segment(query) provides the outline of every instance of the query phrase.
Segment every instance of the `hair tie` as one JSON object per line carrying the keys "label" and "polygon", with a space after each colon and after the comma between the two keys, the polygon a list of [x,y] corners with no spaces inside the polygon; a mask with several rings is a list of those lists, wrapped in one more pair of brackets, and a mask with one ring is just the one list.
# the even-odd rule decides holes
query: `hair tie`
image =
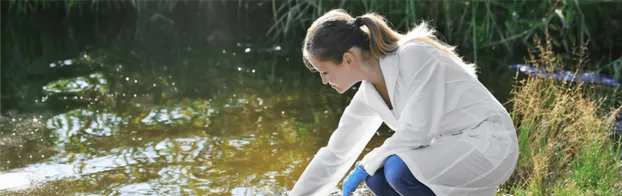
{"label": "hair tie", "polygon": [[364,25],[363,20],[361,16],[359,16],[355,17],[355,19],[354,24],[358,27],[362,26]]}

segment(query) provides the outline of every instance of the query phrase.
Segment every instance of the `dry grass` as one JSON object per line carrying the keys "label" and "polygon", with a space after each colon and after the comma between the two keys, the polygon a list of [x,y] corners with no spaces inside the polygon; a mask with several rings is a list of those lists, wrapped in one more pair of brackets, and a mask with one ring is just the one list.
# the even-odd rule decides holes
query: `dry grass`
{"label": "dry grass", "polygon": [[[513,96],[511,102],[513,106],[512,115],[518,127],[520,154],[518,166],[513,176],[500,190],[498,195],[622,195],[622,176],[620,169],[619,154],[614,148],[610,136],[616,110],[608,109],[602,105],[602,100],[592,98],[590,88],[581,84],[556,81],[551,79],[544,79],[537,77],[530,77],[518,83],[512,92]],[[561,58],[553,53],[551,45],[548,41],[543,45],[540,40],[536,39],[534,44],[539,47],[537,52],[531,52],[529,63],[535,66],[541,66],[562,68],[565,63]],[[581,54],[575,63],[581,64],[585,62],[585,55]]]}

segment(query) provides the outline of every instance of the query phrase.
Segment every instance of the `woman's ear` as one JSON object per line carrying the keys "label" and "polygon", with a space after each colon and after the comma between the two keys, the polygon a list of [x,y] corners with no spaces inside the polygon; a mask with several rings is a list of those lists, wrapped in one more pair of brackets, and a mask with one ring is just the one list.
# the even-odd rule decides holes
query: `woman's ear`
{"label": "woman's ear", "polygon": [[354,55],[351,51],[346,51],[343,56],[343,62],[350,66],[354,66],[358,63],[356,63],[356,59]]}

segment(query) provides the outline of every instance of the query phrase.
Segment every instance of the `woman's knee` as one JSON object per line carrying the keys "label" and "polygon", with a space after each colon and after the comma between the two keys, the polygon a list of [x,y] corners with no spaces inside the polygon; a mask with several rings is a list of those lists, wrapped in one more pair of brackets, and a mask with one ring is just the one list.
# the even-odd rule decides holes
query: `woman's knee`
{"label": "woman's knee", "polygon": [[406,165],[405,164],[398,156],[394,155],[392,155],[386,159],[385,164],[384,171],[385,175],[385,179],[388,184],[394,187],[402,185],[403,182],[404,172],[409,172]]}
{"label": "woman's knee", "polygon": [[390,186],[398,192],[404,195],[434,195],[434,193],[426,186],[416,179],[409,169],[405,162],[399,157],[395,155],[388,157],[385,163],[384,171],[385,179]]}

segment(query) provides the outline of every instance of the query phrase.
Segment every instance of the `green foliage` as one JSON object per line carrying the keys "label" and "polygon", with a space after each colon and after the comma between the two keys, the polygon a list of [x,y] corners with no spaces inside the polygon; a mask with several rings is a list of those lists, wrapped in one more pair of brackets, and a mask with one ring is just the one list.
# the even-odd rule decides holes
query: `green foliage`
{"label": "green foliage", "polygon": [[[603,57],[602,61],[610,61],[615,60],[617,54],[609,54],[612,49],[622,47],[620,38],[622,27],[611,19],[622,11],[622,3],[594,1],[564,0],[550,0],[534,1],[514,0],[504,1],[496,0],[474,1],[381,1],[377,0],[363,1],[326,1],[318,0],[278,1],[272,0],[273,16],[273,24],[266,34],[276,39],[279,38],[304,35],[306,29],[312,21],[330,9],[339,8],[345,9],[354,16],[363,14],[367,12],[376,12],[385,16],[394,27],[402,32],[406,31],[411,28],[420,20],[428,21],[439,30],[444,40],[452,45],[457,45],[461,51],[471,51],[462,55],[467,57],[476,63],[482,54],[516,55],[521,57],[526,49],[535,47],[530,41],[534,35],[542,35],[546,28],[550,29],[551,37],[554,46],[565,54],[573,54],[573,49],[589,40],[589,46],[592,54]],[[620,64],[609,64],[603,68],[609,74],[616,75],[616,79],[621,80]]]}
{"label": "green foliage", "polygon": [[94,0],[75,0],[53,1],[31,0],[11,0],[9,3],[9,11],[22,15],[30,15],[49,10],[54,9],[62,8],[67,11],[64,13],[67,15],[72,14],[75,9],[80,13],[87,11],[103,12],[104,11],[114,10],[118,11],[129,8],[134,9],[139,12],[151,10],[164,11],[171,11],[179,2],[187,2],[187,0],[181,1],[142,1],[138,0],[118,1]]}

